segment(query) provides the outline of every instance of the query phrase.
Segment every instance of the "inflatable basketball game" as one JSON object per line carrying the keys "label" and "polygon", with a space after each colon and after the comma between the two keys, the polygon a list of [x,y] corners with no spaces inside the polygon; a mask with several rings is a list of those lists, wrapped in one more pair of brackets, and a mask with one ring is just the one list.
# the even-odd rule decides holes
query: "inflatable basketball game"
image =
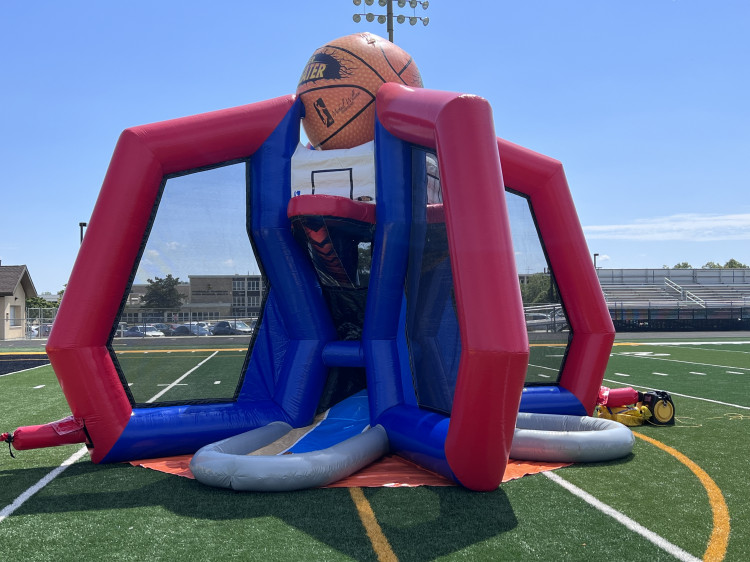
{"label": "inflatable basketball game", "polygon": [[[332,42],[315,51],[303,71],[296,94],[234,108],[128,129],[120,136],[46,350],[73,413],[65,422],[16,430],[15,448],[82,442],[97,464],[196,452],[191,468],[198,479],[212,485],[251,490],[288,490],[323,485],[353,472],[390,451],[474,490],[492,490],[499,484],[513,444],[518,412],[586,417],[594,411],[614,332],[560,163],[496,137],[490,105],[478,96],[424,89],[414,61],[397,46],[365,32]],[[134,377],[113,345],[126,301],[172,179],[232,165],[243,168],[245,198],[236,202],[246,223],[246,235],[267,286],[260,316],[232,395],[174,400],[168,394],[148,403],[138,396]],[[530,334],[520,290],[508,197],[524,206],[543,249],[544,266],[565,321],[554,365],[538,378],[539,365],[530,363]],[[247,455],[310,423],[323,411],[327,419],[280,455]],[[299,143],[301,122],[311,144]]]}

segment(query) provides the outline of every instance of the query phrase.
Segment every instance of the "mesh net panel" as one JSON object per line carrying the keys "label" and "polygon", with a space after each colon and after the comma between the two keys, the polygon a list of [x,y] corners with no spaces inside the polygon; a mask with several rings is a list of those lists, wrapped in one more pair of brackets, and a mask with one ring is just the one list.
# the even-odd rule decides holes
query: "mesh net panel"
{"label": "mesh net panel", "polygon": [[413,149],[413,214],[406,288],[407,305],[406,326],[414,384],[419,406],[450,415],[461,349],[461,342],[455,306],[455,296],[453,290],[453,274],[451,269],[437,160],[434,155],[419,149]]}
{"label": "mesh net panel", "polygon": [[[165,181],[159,203],[131,287],[115,329],[110,348],[133,401],[138,404],[173,402],[216,401],[233,399],[244,367],[249,344],[264,292],[264,286],[246,230],[246,164],[241,162],[170,178]],[[221,328],[215,337],[211,331],[221,322]]]}
{"label": "mesh net panel", "polygon": [[[461,351],[461,340],[456,312],[452,273],[447,240],[438,162],[434,154],[415,148],[413,152],[413,210],[409,265],[406,285],[407,305],[407,333],[414,386],[420,407],[450,414]],[[506,198],[530,344],[530,361],[526,378],[526,385],[555,384],[560,376],[570,336],[570,331],[558,290],[541,241],[528,198],[508,188]]]}
{"label": "mesh net panel", "polygon": [[562,301],[540,237],[529,199],[525,196],[510,189],[506,189],[506,201],[511,227],[515,258],[520,282],[530,348],[530,358],[526,378],[526,385],[547,385],[556,383],[559,379],[571,334]]}

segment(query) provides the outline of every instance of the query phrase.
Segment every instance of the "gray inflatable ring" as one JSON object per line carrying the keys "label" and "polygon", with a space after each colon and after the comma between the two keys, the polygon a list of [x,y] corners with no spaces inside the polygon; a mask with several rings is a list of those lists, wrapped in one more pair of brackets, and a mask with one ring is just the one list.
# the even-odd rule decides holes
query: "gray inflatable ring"
{"label": "gray inflatable ring", "polygon": [[350,475],[388,453],[389,443],[385,429],[380,424],[328,448],[305,453],[282,455],[249,455],[254,451],[266,446],[287,434],[293,428],[285,422],[274,422],[267,425],[205,446],[197,451],[190,462],[190,469],[197,480],[203,484],[243,491],[291,491],[327,485]]}
{"label": "gray inflatable ring", "polygon": [[519,413],[510,454],[511,458],[521,460],[555,462],[596,462],[612,460],[624,457],[631,453],[635,439],[630,429],[624,425],[612,420],[583,416]]}

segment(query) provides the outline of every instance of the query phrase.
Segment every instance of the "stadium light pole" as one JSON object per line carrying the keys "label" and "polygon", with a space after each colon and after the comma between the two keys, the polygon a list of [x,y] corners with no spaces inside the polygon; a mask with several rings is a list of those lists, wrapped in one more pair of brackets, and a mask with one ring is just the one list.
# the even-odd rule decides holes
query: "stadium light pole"
{"label": "stadium light pole", "polygon": [[[394,18],[393,5],[393,0],[378,0],[379,6],[386,7],[386,14],[377,14],[370,12],[366,12],[363,6],[363,13],[357,13],[353,15],[353,20],[357,23],[361,22],[363,18],[368,22],[372,22],[377,18],[378,23],[387,25],[387,30],[389,41],[394,43],[393,36],[393,22]],[[416,7],[421,6],[425,11],[429,6],[429,0],[396,0],[399,8],[404,8],[408,5],[413,11],[412,15],[397,14],[395,18],[398,23],[404,23],[408,20],[411,25],[415,25],[420,20],[425,27],[429,24],[429,17],[416,16]],[[362,6],[363,0],[352,0],[355,6]],[[375,0],[364,0],[364,4],[367,6],[372,6]]]}
{"label": "stadium light pole", "polygon": [[80,234],[80,243],[82,244],[83,239],[84,235],[84,230],[87,226],[87,223],[85,222],[79,222]]}

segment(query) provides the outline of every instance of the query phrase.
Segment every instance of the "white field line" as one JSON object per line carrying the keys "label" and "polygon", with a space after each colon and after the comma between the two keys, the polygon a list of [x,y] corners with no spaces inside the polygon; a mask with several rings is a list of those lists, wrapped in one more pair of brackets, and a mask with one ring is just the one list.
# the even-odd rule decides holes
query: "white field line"
{"label": "white field line", "polygon": [[9,516],[30,498],[63,472],[67,468],[83,456],[87,451],[87,447],[84,446],[66,460],[59,466],[46,475],[35,484],[27,489],[10,504],[3,508],[0,512],[0,523]]}
{"label": "white field line", "polygon": [[[58,476],[71,465],[82,457],[89,450],[85,446],[79,450],[67,459],[59,466],[46,475],[35,484],[26,490],[10,504],[3,508],[0,512],[0,523],[9,516],[30,498]],[[210,359],[220,352],[218,350],[202,361],[171,384],[146,402],[150,403],[153,402]]]}
{"label": "white field line", "polygon": [[611,517],[630,530],[640,535],[661,549],[678,559],[684,562],[700,562],[701,559],[694,556],[641,525],[624,514],[604,503],[585,491],[550,471],[541,473],[546,477],[564,488],[601,512]]}
{"label": "white field line", "polygon": [[[617,353],[613,355],[671,362],[676,363],[725,369],[737,369],[742,372],[735,372],[731,374],[743,374],[750,373],[750,368],[737,367],[693,362],[649,356],[629,355]],[[687,395],[670,391],[666,391],[672,395],[736,408],[750,410],[750,407],[706,398]],[[658,343],[654,342],[647,345],[670,345],[675,346],[683,344],[677,342],[673,343]],[[642,388],[648,390],[666,390],[662,388],[659,389],[645,386],[630,385],[635,388]],[[604,381],[620,384],[623,384],[620,380],[604,379]],[[701,375],[705,375],[705,373],[690,370],[690,374]],[[702,344],[710,344],[713,342],[699,342]],[[750,343],[750,342],[730,342],[733,343]],[[620,373],[613,373],[617,375]]]}
{"label": "white field line", "polygon": [[[750,354],[750,351],[746,351],[729,349],[717,350],[723,353],[733,353],[746,354]],[[708,351],[712,352],[716,352],[716,349],[711,349],[699,347],[695,347],[694,350]],[[750,342],[737,342],[746,344],[750,343]]]}
{"label": "white field line", "polygon": [[[703,341],[701,342],[626,342],[629,344],[633,344],[647,346],[682,346],[711,345],[745,345],[750,344],[750,341],[716,341],[712,342],[708,341]],[[726,350],[729,351],[743,353],[748,353],[748,352],[732,350]],[[709,351],[715,351],[714,349]]]}
{"label": "white field line", "polygon": [[539,369],[544,369],[553,371],[558,372],[559,368],[550,367],[546,366],[529,363],[528,367],[533,367]]}
{"label": "white field line", "polygon": [[179,383],[196,370],[219,353],[218,349],[211,355],[199,363],[180,377],[167,386],[158,393],[145,402],[147,403],[151,403],[155,401],[171,389],[178,385]]}
{"label": "white field line", "polygon": [[648,356],[616,353],[612,355],[627,357],[631,357],[639,359],[643,359],[663,361],[675,363],[718,368],[725,369],[738,369],[746,372],[750,372],[750,368],[711,364],[680,360],[663,358],[663,357]]}
{"label": "white field line", "polygon": [[[735,404],[711,399],[682,394],[666,390],[671,396],[678,396],[696,400],[728,406],[741,409],[750,410],[750,407]],[[640,388],[648,390],[665,390],[664,388],[656,388],[639,385],[629,385],[635,388]],[[604,381],[619,384],[623,384],[623,381],[608,379],[603,379]]]}

